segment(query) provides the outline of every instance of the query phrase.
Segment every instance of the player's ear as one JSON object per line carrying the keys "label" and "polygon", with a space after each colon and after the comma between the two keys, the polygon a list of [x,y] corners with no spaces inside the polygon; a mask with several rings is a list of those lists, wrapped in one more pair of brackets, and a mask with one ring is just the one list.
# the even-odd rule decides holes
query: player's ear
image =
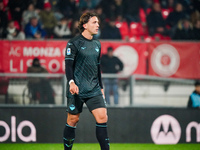
{"label": "player's ear", "polygon": [[83,26],[86,30],[87,28],[87,24],[83,24]]}

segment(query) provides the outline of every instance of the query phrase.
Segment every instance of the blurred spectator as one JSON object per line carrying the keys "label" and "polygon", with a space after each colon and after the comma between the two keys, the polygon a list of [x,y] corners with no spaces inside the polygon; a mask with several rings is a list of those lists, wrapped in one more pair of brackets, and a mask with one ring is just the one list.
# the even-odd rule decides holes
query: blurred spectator
{"label": "blurred spectator", "polygon": [[2,0],[0,2],[0,38],[3,38],[3,31],[7,26],[8,19],[7,16],[6,12],[2,9],[4,9],[4,5]]}
{"label": "blurred spectator", "polygon": [[[113,49],[112,47],[108,47],[107,50],[107,54],[103,55],[102,54],[101,61],[101,68],[103,73],[108,74],[115,74],[123,70],[123,64],[120,60],[120,59],[115,56],[113,56]],[[113,93],[114,99],[114,104],[118,104],[118,82],[117,78],[104,78],[103,80],[105,87],[105,98],[108,104],[110,104],[110,94]]]}
{"label": "blurred spectator", "polygon": [[199,21],[200,17],[200,12],[197,10],[196,10],[192,12],[191,15],[190,19],[191,19],[192,24],[195,24],[198,19]]}
{"label": "blurred spectator", "polygon": [[200,40],[200,18],[199,21],[198,19],[194,25],[194,39],[196,40]]}
{"label": "blurred spectator", "polygon": [[120,15],[121,16],[123,16],[124,10],[123,12],[124,6],[124,2],[121,0],[112,0],[110,1],[102,0],[98,6],[99,7],[101,7],[103,11],[103,14],[104,12],[106,18],[108,19],[113,18],[115,18]]}
{"label": "blurred spectator", "polygon": [[194,91],[190,96],[189,98],[187,107],[190,108],[200,108],[200,81],[196,81],[194,87],[195,85],[195,90]]}
{"label": "blurred spectator", "polygon": [[175,27],[180,20],[185,19],[187,18],[187,14],[184,12],[183,7],[181,3],[177,3],[175,7],[175,10],[169,14],[169,17],[168,15],[166,22],[167,20],[167,25],[169,25],[171,27]]}
{"label": "blurred spectator", "polygon": [[[32,97],[31,98],[31,102],[36,103],[39,101],[40,104],[51,104],[55,103],[54,100],[54,91],[51,85],[48,80],[48,79],[41,77],[30,77],[28,83],[28,88],[30,93]],[[32,64],[32,66],[28,67],[27,72],[28,73],[48,73],[48,71],[44,68],[42,67],[38,58],[34,58]]]}
{"label": "blurred spectator", "polygon": [[182,4],[183,7],[185,12],[189,14],[191,13],[192,7],[191,9],[192,5],[192,1],[194,0],[177,0],[177,4],[178,3]]}
{"label": "blurred spectator", "polygon": [[177,0],[159,0],[160,2],[161,8],[167,9],[171,9],[174,8],[174,7],[177,2]]}
{"label": "blurred spectator", "polygon": [[95,9],[96,14],[97,13],[100,20],[100,28],[103,28],[105,24],[106,20],[106,16],[103,11],[103,9],[101,5],[98,5]]}
{"label": "blurred spectator", "polygon": [[6,29],[4,29],[3,33],[3,37],[9,40],[24,40],[25,38],[25,37],[24,33],[19,30],[15,27],[14,22],[13,20],[12,20],[8,22],[8,25]]}
{"label": "blurred spectator", "polygon": [[12,20],[17,21],[18,21],[19,25],[21,25],[22,14],[23,12],[27,7],[30,2],[30,0],[9,0],[8,5],[12,18]]}
{"label": "blurred spectator", "polygon": [[180,24],[179,22],[173,38],[175,40],[194,40],[194,33],[193,29],[192,24],[189,20],[185,19],[182,21],[180,21]]}
{"label": "blurred spectator", "polygon": [[79,3],[79,8],[81,9],[85,9],[94,10],[97,5],[99,4],[100,0],[80,0]]}
{"label": "blurred spectator", "polygon": [[200,13],[200,0],[192,0],[193,4],[194,10],[198,10]]}
{"label": "blurred spectator", "polygon": [[8,9],[7,7],[9,0],[0,0],[1,1],[2,1],[4,6],[3,9],[5,11],[9,10]]}
{"label": "blurred spectator", "polygon": [[29,20],[31,21],[25,26],[25,30],[26,38],[29,39],[40,39],[44,38],[45,34],[45,32],[42,28],[40,24],[39,25],[37,17],[33,17]]}
{"label": "blurred spectator", "polygon": [[2,9],[4,9],[4,5],[2,0],[0,2],[0,27],[5,28],[7,27],[8,18],[6,12]]}
{"label": "blurred spectator", "polygon": [[48,0],[50,3],[52,7],[52,11],[57,12],[55,11],[59,11],[59,6],[58,8],[59,1],[62,1],[60,0]]}
{"label": "blurred spectator", "polygon": [[65,16],[63,17],[73,18],[77,15],[79,11],[76,4],[76,0],[60,0],[58,4],[58,5],[60,12]]}
{"label": "blurred spectator", "polygon": [[48,0],[50,3],[52,8],[51,8],[54,13],[54,15],[57,21],[60,21],[64,16],[61,12],[59,8],[59,2],[64,0]]}
{"label": "blurred spectator", "polygon": [[186,19],[188,17],[186,13],[184,12],[183,7],[181,3],[177,3],[175,7],[175,10],[170,13],[166,20],[166,24],[170,27],[170,35],[173,39],[173,35],[174,36],[177,25],[177,23],[181,20]]}
{"label": "blurred spectator", "polygon": [[121,35],[119,30],[116,26],[115,24],[115,20],[113,19],[111,19],[102,30],[101,34],[101,38],[104,39],[113,39],[113,40],[117,39],[121,39]]}
{"label": "blurred spectator", "polygon": [[114,14],[113,13],[112,17],[117,18],[119,16],[123,16],[124,9],[125,9],[124,5],[123,0],[114,0],[112,7],[112,11]]}
{"label": "blurred spectator", "polygon": [[161,8],[159,3],[155,3],[154,2],[153,7],[152,11],[148,14],[150,15],[147,15],[147,22],[149,33],[152,37],[155,33],[159,33],[163,35],[166,34],[166,29],[165,25],[166,27],[165,21],[163,17],[161,12]]}
{"label": "blurred spectator", "polygon": [[77,20],[73,20],[71,26],[71,31],[72,37],[74,37],[80,34],[78,27],[79,23],[79,21]]}
{"label": "blurred spectator", "polygon": [[142,7],[142,9],[143,7],[146,12],[148,8],[149,9],[152,8],[153,0],[143,0]]}
{"label": "blurred spectator", "polygon": [[139,16],[139,12],[140,6],[141,8],[144,0],[123,0],[124,10],[124,16],[127,20],[129,22],[139,22],[140,20]]}
{"label": "blurred spectator", "polygon": [[55,38],[71,38],[72,36],[71,37],[71,32],[69,27],[68,20],[67,18],[62,18],[60,22],[58,24],[54,29]]}
{"label": "blurred spectator", "polygon": [[101,0],[101,3],[100,1],[99,6],[101,6],[103,10],[103,13],[105,13],[106,18],[112,18],[112,13],[113,15],[112,8],[113,0]]}
{"label": "blurred spectator", "polygon": [[44,5],[44,1],[46,0],[32,0],[32,4],[33,3],[37,13],[38,13],[42,10],[43,10]]}
{"label": "blurred spectator", "polygon": [[40,15],[40,17],[42,24],[44,27],[44,29],[46,33],[47,38],[49,38],[53,36],[54,27],[57,25],[57,21],[52,10],[51,9],[51,4],[48,2],[44,4],[44,10],[41,11],[39,15]]}
{"label": "blurred spectator", "polygon": [[54,12],[54,15],[57,21],[59,22],[64,16],[63,14],[58,11]]}
{"label": "blurred spectator", "polygon": [[38,14],[35,10],[33,3],[31,3],[28,5],[28,9],[23,12],[22,19],[22,26],[25,27],[25,25],[29,23],[29,22],[32,17],[37,17],[35,18],[39,19],[39,15]]}

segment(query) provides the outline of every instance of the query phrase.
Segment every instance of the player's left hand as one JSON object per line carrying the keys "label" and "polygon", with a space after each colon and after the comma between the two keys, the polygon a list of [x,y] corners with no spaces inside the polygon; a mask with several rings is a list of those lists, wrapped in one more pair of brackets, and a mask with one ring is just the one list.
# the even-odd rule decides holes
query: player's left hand
{"label": "player's left hand", "polygon": [[73,82],[70,84],[70,92],[72,95],[77,94],[79,94],[79,89],[77,85]]}

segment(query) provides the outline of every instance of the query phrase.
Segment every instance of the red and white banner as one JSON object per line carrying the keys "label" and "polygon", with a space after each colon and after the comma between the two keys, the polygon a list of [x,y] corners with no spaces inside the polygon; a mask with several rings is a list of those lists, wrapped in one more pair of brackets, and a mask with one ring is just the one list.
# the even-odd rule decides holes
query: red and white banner
{"label": "red and white banner", "polygon": [[9,43],[6,41],[0,41],[0,42],[3,46],[1,50],[1,54],[2,64],[1,66],[3,71],[7,73],[26,73],[28,65],[29,66],[31,66],[33,58],[37,57],[39,58],[41,63],[49,72],[54,73],[60,73],[64,72],[64,63],[65,49],[67,42],[65,41],[13,41]]}
{"label": "red and white banner", "polygon": [[[124,69],[122,73],[126,75],[137,74],[147,74],[157,76],[166,77],[185,78],[196,79],[200,78],[200,43],[196,42],[173,42],[137,43],[130,43],[110,41],[101,41],[102,47],[102,54],[106,54],[108,46],[112,46],[114,49],[114,54],[120,58],[124,64]],[[33,58],[38,57],[42,65],[51,73],[64,73],[65,71],[64,56],[65,58],[65,48],[68,41],[8,41],[0,41],[1,48],[0,51],[0,72],[11,73],[26,73],[27,67],[31,65]]]}
{"label": "red and white banner", "polygon": [[148,47],[149,53],[149,65],[148,63],[149,69],[149,75],[159,76],[166,77],[185,78],[196,79],[200,79],[200,44],[196,42],[175,42],[163,43],[159,42],[161,43],[149,43]]}
{"label": "red and white banner", "polygon": [[[65,71],[64,56],[65,58],[65,48],[68,41],[0,41],[1,47],[0,54],[1,58],[0,67],[1,72],[12,73],[26,73],[28,66],[31,66],[33,58],[38,57],[42,65],[51,73],[64,73]],[[106,42],[102,42],[102,54],[105,54],[107,51],[107,47],[111,46],[115,49],[114,54],[120,58],[124,64],[124,69],[123,74],[130,75],[134,73],[141,74],[146,74],[146,57],[145,59],[146,44],[132,44],[128,43]]]}
{"label": "red and white banner", "polygon": [[124,75],[141,74],[146,74],[146,62],[147,52],[146,54],[147,44],[145,43],[133,43],[115,42],[101,42],[102,46],[102,54],[104,54],[107,52],[107,48],[111,46],[114,50],[114,55],[118,57],[123,63],[124,65],[124,70],[120,73]]}

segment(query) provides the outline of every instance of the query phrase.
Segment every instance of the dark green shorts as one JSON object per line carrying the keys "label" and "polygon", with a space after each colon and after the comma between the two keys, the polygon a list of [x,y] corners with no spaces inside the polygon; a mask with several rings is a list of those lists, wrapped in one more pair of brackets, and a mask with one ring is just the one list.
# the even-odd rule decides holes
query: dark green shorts
{"label": "dark green shorts", "polygon": [[67,112],[71,114],[78,114],[82,112],[83,104],[85,103],[87,106],[90,112],[95,109],[100,108],[106,108],[106,104],[105,100],[102,95],[95,96],[90,98],[80,98],[79,95],[75,95],[69,98],[67,98]]}

